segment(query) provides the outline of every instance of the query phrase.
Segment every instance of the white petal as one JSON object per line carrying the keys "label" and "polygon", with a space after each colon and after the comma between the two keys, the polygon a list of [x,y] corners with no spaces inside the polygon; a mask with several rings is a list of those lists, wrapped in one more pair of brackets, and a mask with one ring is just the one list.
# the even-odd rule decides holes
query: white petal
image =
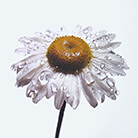
{"label": "white petal", "polygon": [[112,75],[121,75],[125,76],[127,74],[123,71],[122,67],[111,63],[107,60],[104,60],[96,58],[92,58],[92,66],[94,66],[100,70],[102,70],[106,72],[108,72]]}
{"label": "white petal", "polygon": [[106,30],[102,30],[100,31],[99,31],[91,35],[91,39],[94,40],[101,37],[105,35],[107,31]]}
{"label": "white petal", "polygon": [[60,87],[60,88],[56,94],[54,100],[54,104],[57,110],[58,108],[58,110],[61,109],[62,106],[64,101],[64,93],[62,89],[62,87]]}
{"label": "white petal", "polygon": [[115,38],[115,34],[108,34],[103,36],[102,36],[93,40],[92,42],[93,44],[91,45],[94,45],[96,47],[100,47],[104,46],[108,44]]}
{"label": "white petal", "polygon": [[46,96],[47,91],[46,86],[42,86],[38,92],[33,98],[34,99],[32,99],[34,103],[38,103],[44,96]]}
{"label": "white petal", "polygon": [[98,103],[94,96],[92,92],[92,90],[90,90],[90,89],[86,83],[85,82],[83,78],[82,77],[81,75],[81,82],[83,90],[83,92],[87,100],[90,104],[92,107],[96,107],[98,104]]}
{"label": "white petal", "polygon": [[80,93],[78,81],[78,77],[72,74],[68,74],[68,76],[67,74],[63,85],[63,87],[64,85],[63,90],[65,94],[65,98],[67,99],[65,99],[67,103],[69,103],[72,107],[73,109],[77,108],[78,104],[79,106]]}
{"label": "white petal", "polygon": [[[102,80],[96,79],[97,85],[101,88],[99,90],[102,92],[104,92],[104,94],[113,100],[117,99],[116,98],[115,94],[117,90],[116,89],[114,81],[110,78],[107,77],[107,78],[101,81]],[[109,80],[109,84],[108,82]]]}
{"label": "white petal", "polygon": [[120,46],[121,43],[119,42],[114,42],[110,43],[104,46],[100,47],[101,46],[93,48],[93,51],[98,52],[109,52]]}
{"label": "white petal", "polygon": [[[45,66],[39,70],[32,79],[32,80],[29,84],[27,88],[26,95],[27,97],[31,97],[33,98],[33,102],[36,103],[42,99],[46,94],[47,93],[47,89],[46,89],[48,81],[51,79],[53,74],[52,74],[51,70],[47,68],[46,70],[46,66]],[[32,95],[33,93],[33,97]]]}

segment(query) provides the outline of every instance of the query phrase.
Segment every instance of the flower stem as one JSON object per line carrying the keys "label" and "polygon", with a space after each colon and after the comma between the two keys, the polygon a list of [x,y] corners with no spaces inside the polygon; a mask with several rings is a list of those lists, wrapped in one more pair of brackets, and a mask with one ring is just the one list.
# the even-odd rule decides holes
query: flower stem
{"label": "flower stem", "polygon": [[66,105],[66,104],[65,100],[61,108],[58,119],[58,124],[57,125],[55,138],[59,138],[59,135],[60,131],[63,118]]}

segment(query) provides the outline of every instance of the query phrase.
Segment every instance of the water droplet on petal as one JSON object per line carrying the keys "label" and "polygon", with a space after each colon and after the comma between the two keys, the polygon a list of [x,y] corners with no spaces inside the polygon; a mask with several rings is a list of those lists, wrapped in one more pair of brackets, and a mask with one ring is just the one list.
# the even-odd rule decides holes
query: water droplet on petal
{"label": "water droplet on petal", "polygon": [[57,85],[53,83],[52,82],[51,87],[52,92],[55,92],[56,93],[58,89]]}
{"label": "water droplet on petal", "polygon": [[66,97],[70,97],[70,92],[68,91],[65,93]]}
{"label": "water droplet on petal", "polygon": [[110,88],[110,90],[113,94],[114,93],[114,89],[112,88]]}
{"label": "water droplet on petal", "polygon": [[116,100],[116,96],[113,94],[109,96],[112,100]]}
{"label": "water droplet on petal", "polygon": [[94,88],[91,89],[92,93],[96,92],[95,91]]}
{"label": "water droplet on petal", "polygon": [[91,73],[89,72],[88,71],[85,75],[85,80],[88,85],[94,82],[95,81]]}
{"label": "water droplet on petal", "polygon": [[114,87],[115,85],[115,84],[113,80],[108,78],[106,81],[106,83],[109,85],[107,86]]}
{"label": "water droplet on petal", "polygon": [[64,76],[63,72],[61,75],[60,73],[60,75],[61,80]]}
{"label": "water droplet on petal", "polygon": [[105,65],[106,64],[101,63],[100,65],[101,69],[104,69]]}
{"label": "water droplet on petal", "polygon": [[38,78],[41,84],[43,85],[47,84],[48,80],[46,77],[46,75],[43,71]]}
{"label": "water droplet on petal", "polygon": [[37,79],[33,79],[32,82],[33,85],[35,85],[37,81]]}
{"label": "water droplet on petal", "polygon": [[106,77],[106,73],[102,72],[101,72],[97,74],[97,76],[100,80],[104,80]]}
{"label": "water droplet on petal", "polygon": [[116,95],[119,95],[120,93],[119,89],[118,91],[117,89],[115,92]]}

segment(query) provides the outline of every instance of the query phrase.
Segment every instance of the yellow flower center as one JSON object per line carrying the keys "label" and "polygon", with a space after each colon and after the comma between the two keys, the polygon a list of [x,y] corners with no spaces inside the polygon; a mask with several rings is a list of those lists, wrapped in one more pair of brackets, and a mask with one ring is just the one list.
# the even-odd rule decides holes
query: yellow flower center
{"label": "yellow flower center", "polygon": [[78,37],[72,36],[65,36],[61,37],[57,37],[51,44],[48,49],[47,54],[49,64],[53,67],[59,71],[61,71],[65,73],[73,73],[78,72],[89,64],[90,60],[92,57],[92,53],[89,46],[85,41]]}

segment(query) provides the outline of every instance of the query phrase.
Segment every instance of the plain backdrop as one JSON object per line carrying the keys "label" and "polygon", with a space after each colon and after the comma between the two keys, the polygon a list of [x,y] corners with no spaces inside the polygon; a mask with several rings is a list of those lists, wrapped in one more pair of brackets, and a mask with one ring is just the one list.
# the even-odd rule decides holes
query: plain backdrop
{"label": "plain backdrop", "polygon": [[93,27],[93,32],[95,32],[104,29],[117,35],[116,41],[122,42],[121,46],[114,51],[118,53],[124,57],[130,69],[126,71],[127,75],[124,77],[115,77],[116,85],[120,92],[120,94],[115,102],[106,97],[105,102],[94,109],[88,103],[82,93],[80,104],[76,110],[74,110],[68,105],[67,105],[61,131],[60,138],[138,138],[138,60],[138,45],[137,41],[138,35],[138,0],[1,0],[0,3],[0,138],[54,138],[58,116],[59,111],[55,109],[53,96],[49,101],[45,98],[37,104],[32,103],[31,99],[27,98],[25,92],[27,87],[21,88],[15,87],[16,74],[10,68],[11,64],[16,62],[23,57],[14,53],[14,49],[23,46],[18,42],[18,38],[24,36],[34,36],[34,32],[40,31],[44,32],[47,28],[55,31],[59,29],[59,27],[64,26],[70,31],[77,25],[79,24],[85,27],[89,25]]}

